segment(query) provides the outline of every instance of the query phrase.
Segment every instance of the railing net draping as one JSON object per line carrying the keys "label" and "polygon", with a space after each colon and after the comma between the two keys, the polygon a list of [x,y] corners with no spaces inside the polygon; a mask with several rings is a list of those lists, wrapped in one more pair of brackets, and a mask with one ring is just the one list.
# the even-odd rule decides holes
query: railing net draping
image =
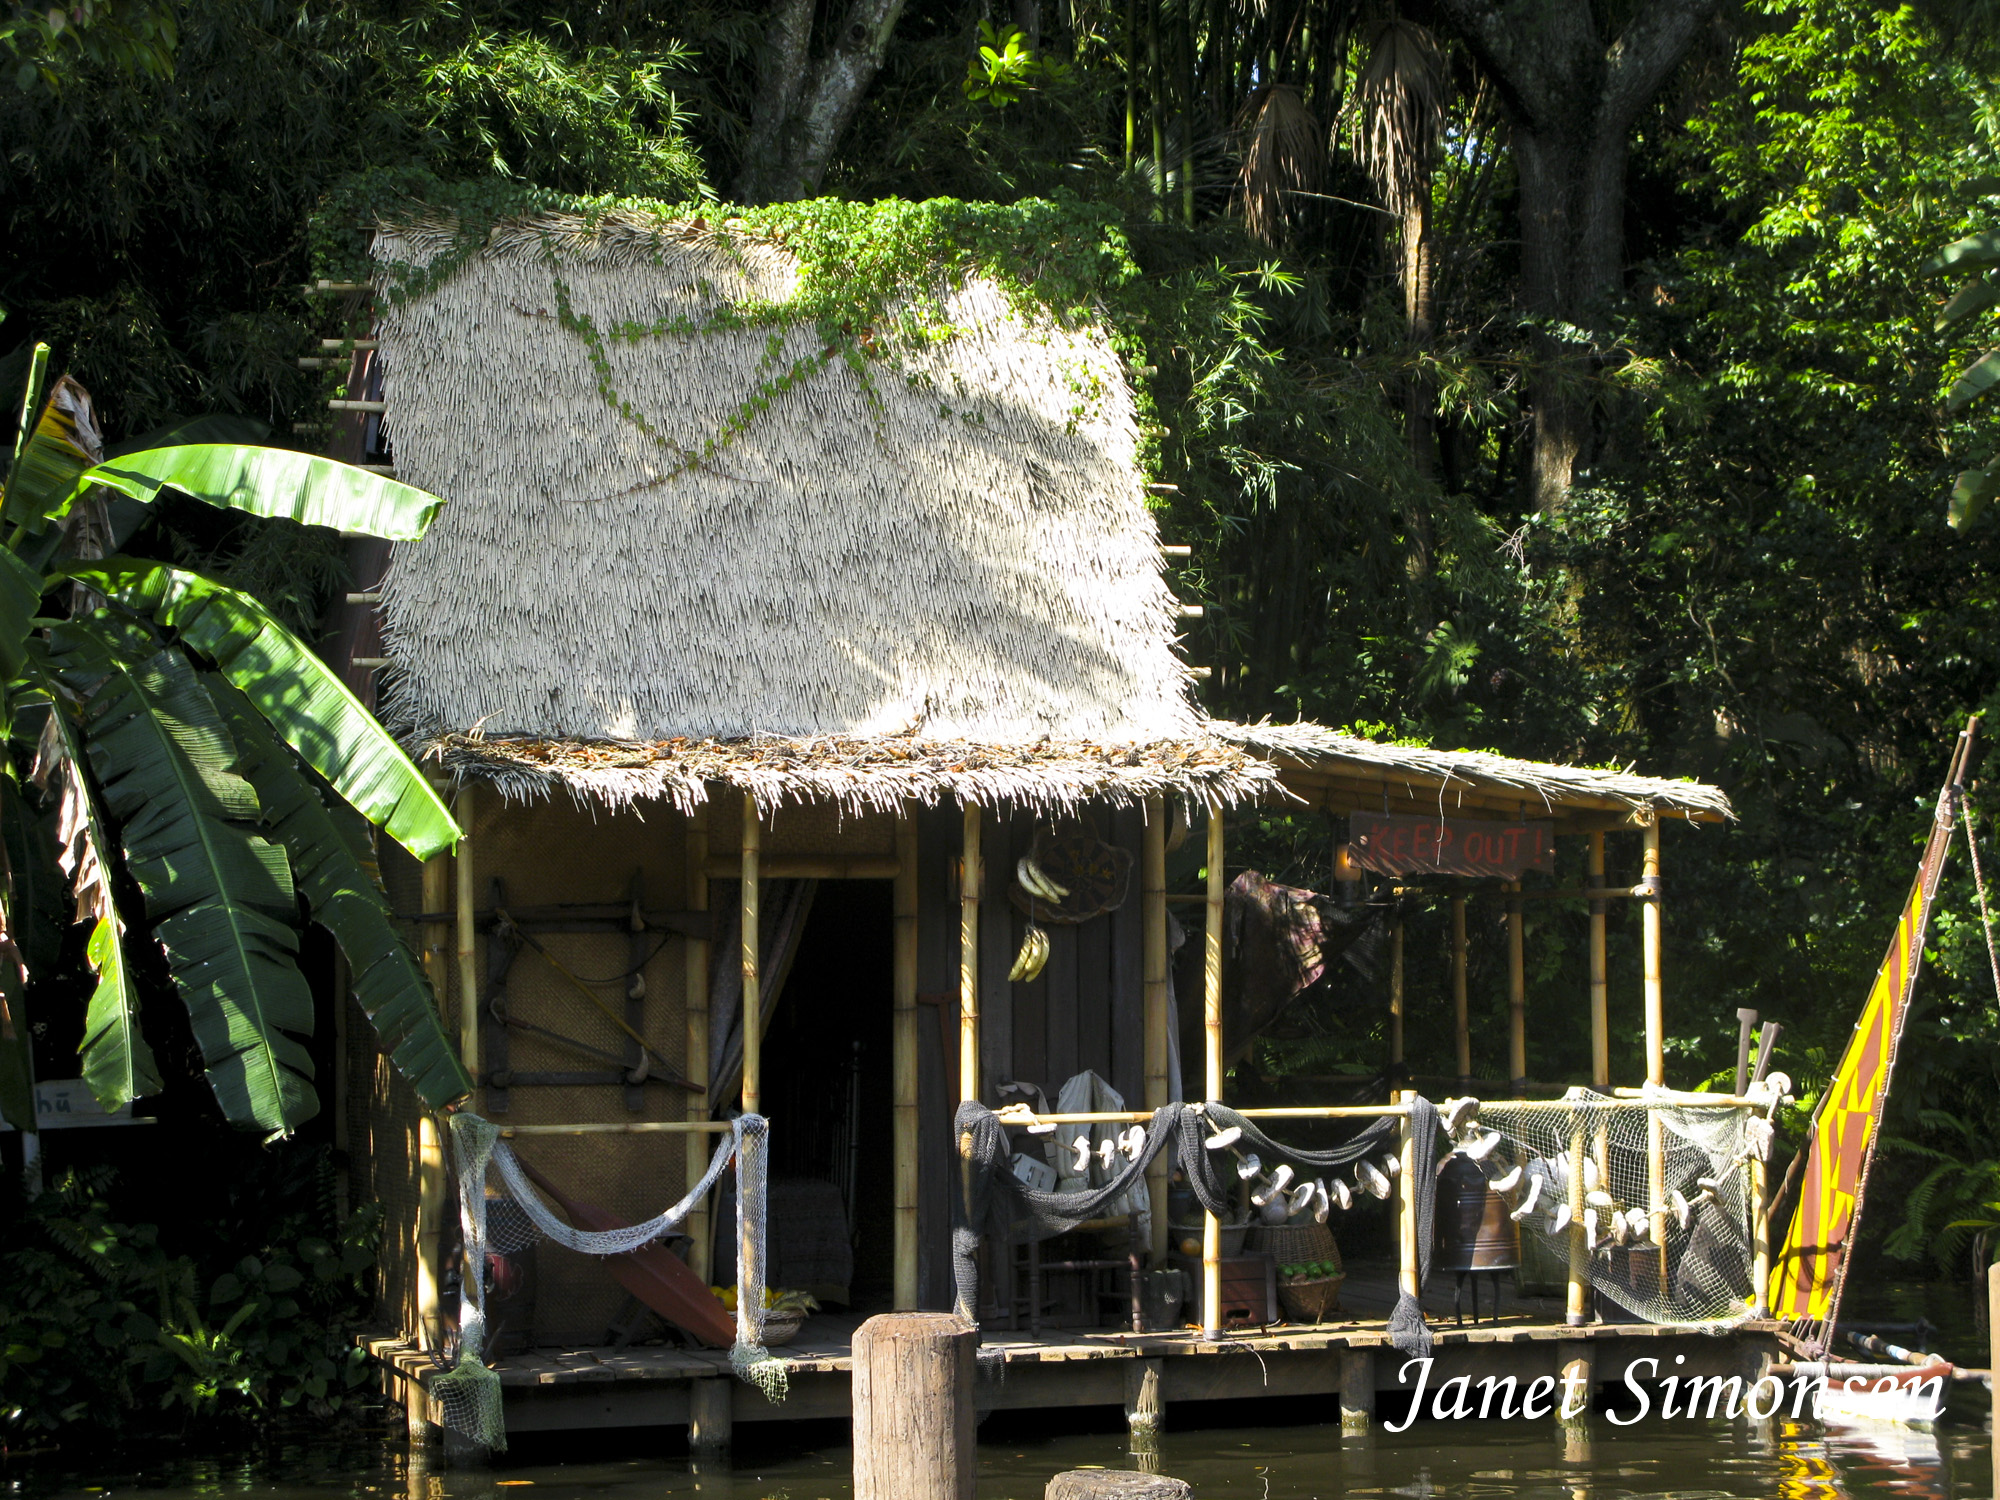
{"label": "railing net draping", "polygon": [[[1067,1233],[1144,1186],[1146,1169],[1171,1144],[1178,1165],[1205,1211],[1226,1217],[1233,1212],[1235,1182],[1225,1182],[1220,1164],[1230,1158],[1208,1146],[1216,1135],[1255,1145],[1260,1160],[1273,1167],[1282,1161],[1307,1170],[1338,1168],[1395,1148],[1399,1116],[1387,1114],[1335,1148],[1318,1152],[1277,1143],[1253,1121],[1219,1103],[1164,1105],[1155,1110],[1141,1140],[1109,1180],[1086,1191],[1048,1192],[1025,1185],[1010,1168],[1006,1121],[982,1104],[968,1101],[959,1105],[954,1129],[966,1175],[954,1197],[952,1240],[955,1306],[960,1316],[976,1323],[979,1300],[978,1248],[983,1237],[1004,1245],[1024,1244]],[[1436,1181],[1428,1166],[1435,1156],[1437,1113],[1430,1101],[1414,1097],[1406,1107],[1419,1169],[1413,1182],[1419,1251],[1418,1292],[1429,1269]],[[1432,1338],[1416,1298],[1401,1290],[1388,1330],[1396,1347],[1414,1355],[1429,1352]]]}
{"label": "railing net draping", "polygon": [[[733,1164],[736,1168],[739,1246],[736,1342],[731,1352],[732,1366],[773,1400],[783,1400],[786,1366],[762,1347],[768,1122],[758,1114],[738,1117],[720,1140],[703,1178],[677,1203],[640,1224],[606,1231],[581,1231],[564,1221],[542,1200],[497,1126],[468,1110],[450,1116],[463,1242],[458,1355],[450,1370],[433,1378],[427,1389],[437,1399],[441,1425],[495,1452],[506,1449],[506,1434],[499,1376],[483,1361],[487,1254],[516,1254],[543,1236],[580,1253],[602,1256],[632,1253],[677,1230]],[[506,1190],[510,1212],[489,1226],[488,1167],[495,1169]]]}
{"label": "railing net draping", "polygon": [[1505,1184],[1504,1192],[1524,1235],[1533,1235],[1557,1264],[1572,1264],[1572,1248],[1582,1249],[1589,1283],[1598,1294],[1651,1324],[1712,1324],[1739,1321],[1750,1315],[1753,1253],[1749,1162],[1768,1153],[1769,1126],[1751,1107],[1675,1107],[1652,1100],[1619,1100],[1574,1087],[1556,1108],[1489,1101],[1480,1104],[1478,1125],[1502,1138],[1481,1163],[1490,1183]]}

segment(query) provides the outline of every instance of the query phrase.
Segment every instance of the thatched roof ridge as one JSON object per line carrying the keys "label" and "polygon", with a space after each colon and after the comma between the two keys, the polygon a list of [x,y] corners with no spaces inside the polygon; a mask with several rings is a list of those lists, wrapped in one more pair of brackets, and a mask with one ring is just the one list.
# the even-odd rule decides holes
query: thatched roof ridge
{"label": "thatched roof ridge", "polygon": [[580,800],[621,808],[661,799],[684,813],[703,804],[715,784],[748,792],[761,806],[832,801],[853,811],[892,810],[907,801],[1013,805],[1053,814],[1094,802],[1131,806],[1159,794],[1222,808],[1284,796],[1273,765],[1241,747],[1206,735],[1182,743],[1122,744],[1051,742],[1028,746],[892,737],[790,739],[768,736],[732,741],[675,739],[652,742],[589,742],[447,735],[417,747],[418,757],[439,764],[455,778],[491,784],[510,800],[533,801],[563,790]]}
{"label": "thatched roof ridge", "polygon": [[1337,775],[1344,767],[1403,781],[1407,796],[1421,798],[1458,788],[1488,796],[1510,796],[1550,811],[1614,803],[1628,810],[1711,821],[1735,817],[1729,799],[1720,788],[1700,783],[1510,758],[1486,752],[1434,750],[1426,747],[1387,745],[1309,723],[1245,725],[1211,721],[1209,731],[1225,741],[1303,769]]}
{"label": "thatched roof ridge", "polygon": [[[1045,739],[1157,744],[1199,737],[1201,723],[1175,643],[1178,616],[1137,462],[1137,411],[1125,373],[1101,330],[1037,322],[986,280],[933,289],[955,335],[870,362],[865,380],[836,356],[778,395],[714,455],[687,463],[792,364],[824,352],[813,328],[733,327],[619,338],[613,330],[709,316],[718,306],[786,300],[798,265],[783,247],[638,214],[507,222],[438,285],[380,303],[380,359],[399,476],[449,500],[423,541],[398,547],[382,586],[390,720],[418,740],[475,732],[545,742],[917,734],[929,740],[1029,746]],[[450,223],[418,219],[382,228],[374,251],[385,272],[460,255]],[[595,350],[563,321],[563,298],[604,335]],[[642,420],[614,412],[599,386],[606,370],[613,395]]]}

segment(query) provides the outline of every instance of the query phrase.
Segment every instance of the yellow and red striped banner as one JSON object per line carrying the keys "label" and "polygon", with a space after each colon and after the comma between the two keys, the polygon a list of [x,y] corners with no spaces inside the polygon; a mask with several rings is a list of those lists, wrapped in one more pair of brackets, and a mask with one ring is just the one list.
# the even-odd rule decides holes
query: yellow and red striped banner
{"label": "yellow and red striped banner", "polygon": [[1771,1274],[1771,1316],[1801,1323],[1827,1323],[1834,1314],[1907,1009],[1920,964],[1931,909],[1955,823],[1955,801],[1968,737],[1962,736],[1915,881],[1897,921],[1894,937],[1869,993],[1863,1012],[1815,1116],[1796,1214]]}

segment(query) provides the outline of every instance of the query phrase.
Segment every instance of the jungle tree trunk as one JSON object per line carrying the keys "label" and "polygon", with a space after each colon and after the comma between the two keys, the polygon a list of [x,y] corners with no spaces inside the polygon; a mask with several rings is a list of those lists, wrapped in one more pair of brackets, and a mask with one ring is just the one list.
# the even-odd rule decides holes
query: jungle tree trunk
{"label": "jungle tree trunk", "polygon": [[797,200],[817,193],[829,163],[876,74],[905,0],[849,0],[827,48],[816,58],[811,48],[818,0],[777,0],[734,194],[740,203],[753,204]]}
{"label": "jungle tree trunk", "polygon": [[1720,0],[1646,0],[1620,34],[1608,41],[1600,35],[1589,0],[1440,0],[1441,10],[1493,80],[1510,120],[1512,150],[1519,183],[1522,262],[1519,296],[1524,310],[1540,322],[1529,389],[1535,419],[1529,484],[1537,510],[1559,509],[1578,467],[1589,462],[1593,438],[1591,385],[1596,357],[1582,334],[1601,334],[1622,291],[1624,178],[1631,131],[1639,115],[1690,49],[1698,30],[1714,13]]}

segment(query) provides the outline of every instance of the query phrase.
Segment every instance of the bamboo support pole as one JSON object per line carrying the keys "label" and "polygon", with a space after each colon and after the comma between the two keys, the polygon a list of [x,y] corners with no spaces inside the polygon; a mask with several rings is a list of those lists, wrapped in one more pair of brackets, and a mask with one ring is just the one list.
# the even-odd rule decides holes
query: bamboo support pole
{"label": "bamboo support pole", "polygon": [[1421,1295],[1418,1280],[1418,1230],[1415,1185],[1418,1168],[1414,1135],[1409,1123],[1408,1112],[1410,1102],[1416,1097],[1413,1091],[1397,1090],[1396,1101],[1403,1108],[1403,1119],[1398,1128],[1398,1145],[1401,1167],[1396,1179],[1396,1226],[1398,1250],[1398,1276],[1400,1290],[1414,1299]]}
{"label": "bamboo support pole", "polygon": [[[1664,1084],[1664,1031],[1661,959],[1662,935],[1661,902],[1656,898],[1641,907],[1645,1021],[1647,1054],[1647,1082],[1657,1085]],[[1654,1241],[1658,1248],[1659,1283],[1664,1288],[1668,1271],[1666,1243],[1666,1152],[1663,1119],[1656,1113],[1648,1117],[1648,1158],[1650,1205]],[[1657,892],[1661,884],[1660,824],[1655,818],[1644,829],[1642,883]]]}
{"label": "bamboo support pole", "polygon": [[[1589,923],[1589,959],[1593,1086],[1600,1092],[1610,1087],[1608,1002],[1607,903],[1601,899],[1593,899],[1590,906]],[[1591,888],[1604,887],[1605,863],[1604,833],[1595,831],[1589,838],[1589,881]]]}
{"label": "bamboo support pole", "polygon": [[[1165,876],[1166,799],[1157,796],[1146,799],[1142,857],[1143,985],[1143,1038],[1144,1102],[1149,1112],[1169,1102],[1168,947]],[[1147,1170],[1153,1263],[1164,1268],[1169,1252],[1168,1201],[1170,1163],[1163,1152]]]}
{"label": "bamboo support pole", "polygon": [[1390,1048],[1392,1077],[1399,1077],[1405,1060],[1405,954],[1403,921],[1399,915],[1393,920],[1391,932],[1390,999]]}
{"label": "bamboo support pole", "polygon": [[[1662,937],[1662,915],[1659,901],[1655,898],[1641,907],[1645,1021],[1647,1056],[1647,1082],[1664,1084],[1664,1030],[1661,955]],[[1661,883],[1660,826],[1656,819],[1644,829],[1644,884],[1657,891]]]}
{"label": "bamboo support pole", "polygon": [[900,811],[896,834],[899,868],[894,887],[893,1063],[894,1111],[894,1208],[893,1253],[894,1306],[897,1311],[916,1310],[919,1298],[918,1188],[919,1174],[918,1080],[919,1076],[917,1013],[918,947],[917,829],[914,808],[907,804]]}
{"label": "bamboo support pole", "polygon": [[755,799],[747,793],[743,797],[740,866],[740,940],[743,1055],[740,1107],[744,1114],[761,1113],[761,1064],[762,1014],[760,904],[761,821]]}
{"label": "bamboo support pole", "polygon": [[981,1096],[980,1062],[979,929],[979,906],[983,877],[981,849],[981,810],[976,804],[966,803],[963,810],[960,907],[960,973],[959,1081],[961,1101],[977,1101]]}
{"label": "bamboo support pole", "polygon": [[[675,1120],[671,1121],[596,1122],[509,1126],[501,1128],[501,1138],[608,1134],[686,1134],[692,1136],[729,1133],[734,1126],[729,1120]],[[702,1172],[706,1171],[712,1147],[697,1145]]]}
{"label": "bamboo support pole", "polygon": [[1467,988],[1466,902],[1462,895],[1455,895],[1450,899],[1451,917],[1451,976],[1454,1016],[1457,1068],[1461,1086],[1468,1086],[1472,1077],[1472,1068]]}
{"label": "bamboo support pole", "polygon": [[1767,1316],[1769,1307],[1768,1290],[1770,1261],[1769,1214],[1767,1199],[1767,1163],[1753,1157],[1748,1164],[1748,1185],[1752,1226],[1752,1246],[1753,1250],[1751,1312],[1754,1317]]}
{"label": "bamboo support pole", "polygon": [[1507,907],[1510,1089],[1516,1096],[1524,1091],[1527,1078],[1525,1015],[1524,920],[1518,895],[1519,881],[1510,881],[1505,888],[1516,896]]}
{"label": "bamboo support pole", "polygon": [[[899,862],[896,858],[876,857],[849,857],[829,855],[779,855],[761,860],[760,875],[768,879],[894,879],[899,871]],[[708,860],[707,871],[711,878],[734,878],[736,871],[734,864],[726,855]]]}
{"label": "bamboo support pole", "polygon": [[415,1314],[426,1348],[442,1349],[441,1296],[446,1186],[446,1172],[441,1128],[437,1116],[426,1111],[418,1121]]}
{"label": "bamboo support pole", "polygon": [[1579,1327],[1586,1323],[1590,1248],[1583,1229],[1585,1181],[1585,1132],[1583,1117],[1578,1115],[1572,1125],[1569,1162],[1571,1224],[1569,1231],[1565,1320],[1568,1326]]}
{"label": "bamboo support pole", "polygon": [[[710,1038],[710,943],[706,938],[690,937],[684,940],[685,1042],[685,1074],[697,1086],[686,1095],[684,1115],[689,1124],[697,1124],[709,1118]],[[710,898],[707,869],[708,815],[706,803],[693,810],[686,826],[684,852],[685,905],[692,912],[707,912]],[[711,1210],[706,1196],[691,1212],[687,1228],[692,1240],[688,1265],[708,1283],[712,1257]],[[684,1158],[685,1182],[692,1187],[706,1171],[707,1159],[698,1132],[689,1131]]]}
{"label": "bamboo support pole", "polygon": [[[1204,951],[1204,1037],[1205,1099],[1219,1102],[1223,1091],[1224,1040],[1223,1035],[1222,954],[1225,887],[1224,874],[1225,835],[1223,814],[1217,806],[1209,811],[1207,844],[1207,894]],[[1203,1328],[1208,1337],[1220,1335],[1220,1222],[1213,1213],[1204,1213],[1202,1306]]]}

